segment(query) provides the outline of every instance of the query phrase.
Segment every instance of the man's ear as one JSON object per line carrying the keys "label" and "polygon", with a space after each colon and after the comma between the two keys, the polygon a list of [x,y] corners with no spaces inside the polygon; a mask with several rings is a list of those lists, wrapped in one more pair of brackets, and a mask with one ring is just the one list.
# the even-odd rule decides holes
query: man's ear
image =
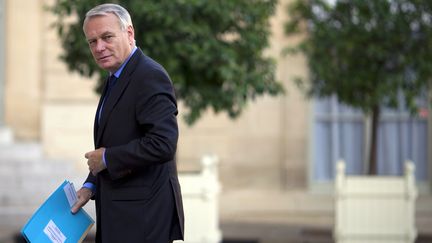
{"label": "man's ear", "polygon": [[132,25],[129,25],[127,28],[128,37],[131,45],[132,43],[133,45],[134,39],[135,41],[134,34],[134,29]]}

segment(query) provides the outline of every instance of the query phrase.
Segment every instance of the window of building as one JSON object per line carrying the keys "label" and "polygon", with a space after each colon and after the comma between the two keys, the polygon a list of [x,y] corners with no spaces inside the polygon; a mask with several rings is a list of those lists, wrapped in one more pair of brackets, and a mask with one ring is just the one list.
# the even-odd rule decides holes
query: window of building
{"label": "window of building", "polygon": [[[333,181],[336,161],[340,159],[345,160],[348,174],[364,174],[367,168],[367,162],[369,145],[370,129],[369,121],[364,117],[362,112],[339,103],[336,96],[330,98],[315,101],[313,123],[312,154],[311,178],[312,183],[319,184]],[[402,106],[397,109],[382,109],[378,132],[378,144],[377,167],[378,174],[387,175],[401,175],[403,171],[403,165],[405,160],[412,160],[416,166],[416,182],[427,184],[429,179],[428,141],[428,128],[427,99],[418,99],[422,107],[418,116],[412,117],[407,108]]]}

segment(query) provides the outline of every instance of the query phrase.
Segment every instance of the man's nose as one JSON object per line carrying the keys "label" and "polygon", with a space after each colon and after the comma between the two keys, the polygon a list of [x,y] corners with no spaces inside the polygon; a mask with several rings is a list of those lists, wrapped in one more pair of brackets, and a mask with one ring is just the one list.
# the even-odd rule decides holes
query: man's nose
{"label": "man's nose", "polygon": [[103,40],[97,40],[95,49],[99,52],[105,50],[105,44]]}

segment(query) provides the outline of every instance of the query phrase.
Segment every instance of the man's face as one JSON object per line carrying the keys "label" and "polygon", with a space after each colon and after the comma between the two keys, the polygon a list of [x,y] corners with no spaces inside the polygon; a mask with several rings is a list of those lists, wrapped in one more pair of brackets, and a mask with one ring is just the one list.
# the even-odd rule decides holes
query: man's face
{"label": "man's face", "polygon": [[127,30],[121,30],[119,20],[115,15],[110,13],[106,16],[94,16],[87,20],[87,21],[84,25],[84,32],[94,58],[96,62],[100,67],[113,73],[117,70],[129,55],[134,44],[134,35],[133,26],[128,26]]}

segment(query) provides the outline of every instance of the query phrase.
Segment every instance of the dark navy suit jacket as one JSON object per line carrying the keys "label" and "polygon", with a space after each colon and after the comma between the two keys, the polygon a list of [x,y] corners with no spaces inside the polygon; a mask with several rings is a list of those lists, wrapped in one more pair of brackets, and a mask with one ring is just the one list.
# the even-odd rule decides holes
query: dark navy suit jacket
{"label": "dark navy suit jacket", "polygon": [[[181,193],[177,173],[175,158],[178,137],[177,112],[177,105],[172,83],[168,75],[161,65],[144,55],[139,48],[129,60],[104,103],[100,119],[95,118],[94,131],[95,148],[106,147],[105,158],[107,162],[107,168],[94,177],[90,172],[86,181],[96,185],[96,192],[94,197],[96,201],[97,223],[97,242],[158,242],[158,235],[165,235],[168,231],[170,240],[183,239],[184,225],[184,218]],[[98,108],[99,109],[106,91],[105,86]]]}

